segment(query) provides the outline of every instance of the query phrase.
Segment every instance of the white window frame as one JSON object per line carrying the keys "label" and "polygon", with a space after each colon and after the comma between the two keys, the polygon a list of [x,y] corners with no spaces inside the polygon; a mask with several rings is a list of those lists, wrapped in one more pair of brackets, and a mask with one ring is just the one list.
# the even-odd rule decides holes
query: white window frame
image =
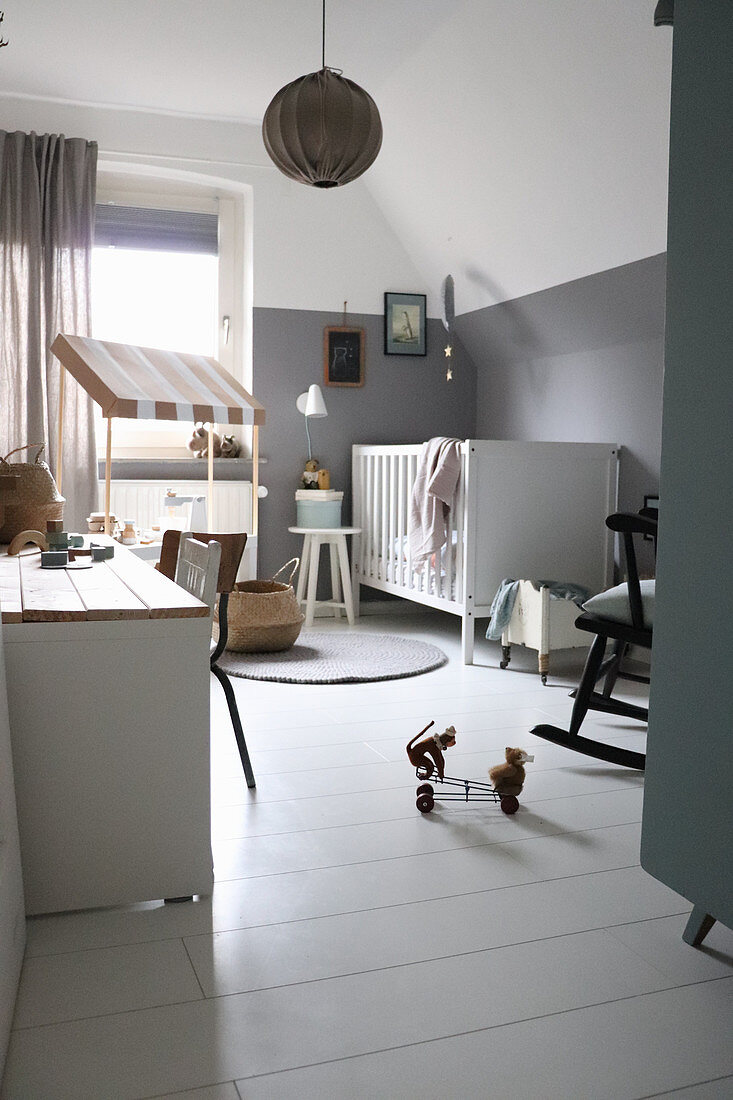
{"label": "white window frame", "polygon": [[[153,180],[128,175],[99,172],[96,202],[100,204],[108,203],[161,209],[213,213],[218,215],[219,254],[218,307],[219,322],[217,359],[251,392],[252,388],[252,352],[251,311],[246,308],[245,281],[245,197],[235,192],[226,192],[211,185],[164,178]],[[116,418],[113,425],[112,458],[157,459],[191,457],[186,445],[188,426],[180,422],[170,422],[154,434],[141,427],[141,422]],[[243,445],[243,453],[251,454],[251,432],[239,426],[215,425],[217,431],[234,433]],[[99,457],[104,459],[105,435],[99,431],[97,444]]]}

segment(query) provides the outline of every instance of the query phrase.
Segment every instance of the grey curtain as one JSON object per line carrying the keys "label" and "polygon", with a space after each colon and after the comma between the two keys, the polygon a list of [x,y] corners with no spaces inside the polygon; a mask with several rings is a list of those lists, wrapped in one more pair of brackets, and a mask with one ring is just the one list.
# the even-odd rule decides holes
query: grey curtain
{"label": "grey curtain", "polygon": [[[97,145],[84,139],[0,131],[0,455],[25,444],[45,441],[47,460],[56,476],[60,366],[49,347],[58,332],[91,335],[91,249],[93,243]],[[65,379],[62,492],[67,501],[63,518],[68,529],[85,530],[85,516],[98,508],[96,447],[92,401],[68,374]],[[26,460],[22,453],[11,461]]]}

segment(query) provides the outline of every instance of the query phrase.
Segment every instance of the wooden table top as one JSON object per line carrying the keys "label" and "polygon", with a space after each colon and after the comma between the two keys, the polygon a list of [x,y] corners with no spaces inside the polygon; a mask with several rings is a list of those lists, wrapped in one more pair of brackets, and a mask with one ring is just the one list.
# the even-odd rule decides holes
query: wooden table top
{"label": "wooden table top", "polygon": [[[93,563],[90,569],[73,570],[40,568],[40,551],[28,548],[18,556],[7,556],[7,546],[0,547],[0,605],[3,623],[92,621],[206,617],[211,613],[208,607],[117,542],[113,559]],[[93,536],[96,543],[112,542],[103,536]]]}

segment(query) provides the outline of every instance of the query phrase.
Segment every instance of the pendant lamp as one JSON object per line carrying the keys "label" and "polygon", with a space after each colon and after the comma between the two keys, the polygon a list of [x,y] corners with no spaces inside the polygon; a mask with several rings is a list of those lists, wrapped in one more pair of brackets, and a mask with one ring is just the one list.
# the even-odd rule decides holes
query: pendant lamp
{"label": "pendant lamp", "polygon": [[262,129],[264,143],[270,157],[281,172],[291,179],[319,188],[342,186],[363,174],[377,158],[382,142],[382,124],[376,104],[365,90],[336,70],[325,65],[325,0],[323,0],[322,67],[319,71],[300,77],[277,92],[265,112]]}
{"label": "pendant lamp", "polygon": [[674,22],[674,0],[659,0],[656,7],[654,15],[654,26],[672,26]]}

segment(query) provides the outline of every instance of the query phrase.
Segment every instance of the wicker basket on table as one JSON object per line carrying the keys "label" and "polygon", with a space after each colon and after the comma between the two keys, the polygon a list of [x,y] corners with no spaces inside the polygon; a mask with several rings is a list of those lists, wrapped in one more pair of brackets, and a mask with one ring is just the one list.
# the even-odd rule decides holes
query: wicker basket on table
{"label": "wicker basket on table", "polygon": [[[273,652],[286,650],[293,645],[299,636],[304,618],[294,592],[292,580],[299,565],[299,557],[289,561],[268,580],[254,580],[236,583],[229,596],[228,609],[228,638],[226,650],[236,652]],[[288,580],[285,584],[275,579],[289,567],[293,566]]]}
{"label": "wicker basket on table", "polygon": [[[65,499],[59,492],[48,465],[39,459],[45,444],[18,447],[0,460],[0,474],[13,481],[12,495],[4,498],[0,512],[0,543],[9,543],[18,533],[28,530],[45,532],[47,521],[63,520],[63,511]],[[34,461],[26,463],[9,463],[8,459],[14,454],[34,446],[38,448]]]}

